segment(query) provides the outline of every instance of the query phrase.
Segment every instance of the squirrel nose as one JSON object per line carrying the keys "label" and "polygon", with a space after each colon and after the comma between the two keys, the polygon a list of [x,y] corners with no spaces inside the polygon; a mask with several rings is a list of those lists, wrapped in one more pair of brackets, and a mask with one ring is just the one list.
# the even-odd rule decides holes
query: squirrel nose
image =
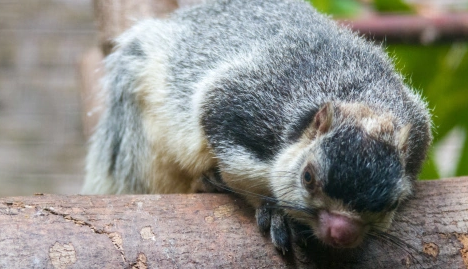
{"label": "squirrel nose", "polygon": [[326,211],[322,211],[319,215],[320,222],[321,236],[324,242],[329,244],[335,247],[340,247],[344,248],[349,247],[353,247],[360,239],[362,235],[363,230],[363,226],[360,222],[349,217],[334,213],[331,213]]}

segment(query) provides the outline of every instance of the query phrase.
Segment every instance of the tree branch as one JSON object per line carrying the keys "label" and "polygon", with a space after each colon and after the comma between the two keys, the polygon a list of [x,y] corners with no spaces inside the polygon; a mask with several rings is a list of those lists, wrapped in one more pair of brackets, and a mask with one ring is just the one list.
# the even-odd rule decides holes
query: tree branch
{"label": "tree branch", "polygon": [[[240,200],[225,194],[196,194],[190,195],[69,196],[47,195],[5,198],[0,199],[0,268],[65,268],[72,265],[76,268],[276,268],[300,267],[307,268],[312,265],[299,262],[276,251],[268,237],[260,235],[255,224],[253,210]],[[370,241],[361,249],[350,251],[309,250],[308,255],[320,255],[320,268],[468,268],[468,177],[435,181],[416,182],[416,196],[403,207],[392,228],[391,235],[404,241],[400,249],[390,242],[392,238],[382,241]]]}
{"label": "tree branch", "polygon": [[427,17],[412,15],[383,15],[361,19],[353,20],[341,20],[340,23],[348,26],[353,30],[374,40],[383,41],[390,43],[411,43],[429,45],[429,44],[454,42],[461,41],[468,41],[468,13],[454,13],[450,14],[445,14],[431,17]]}

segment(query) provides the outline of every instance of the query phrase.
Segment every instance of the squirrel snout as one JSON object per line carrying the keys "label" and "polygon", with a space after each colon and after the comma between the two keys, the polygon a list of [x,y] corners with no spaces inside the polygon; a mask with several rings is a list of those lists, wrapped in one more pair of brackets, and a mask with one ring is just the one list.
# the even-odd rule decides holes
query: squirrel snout
{"label": "squirrel snout", "polygon": [[350,218],[350,217],[334,213],[331,213],[323,209],[319,214],[319,229],[318,234],[322,241],[334,247],[343,248],[351,248],[357,246],[360,242],[362,238],[362,234],[364,229],[363,224],[357,220]]}

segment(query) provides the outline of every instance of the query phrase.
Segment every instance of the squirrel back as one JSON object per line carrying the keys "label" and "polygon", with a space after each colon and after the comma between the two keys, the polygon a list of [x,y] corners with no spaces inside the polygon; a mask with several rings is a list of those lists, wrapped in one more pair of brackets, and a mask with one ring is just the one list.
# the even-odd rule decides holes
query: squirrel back
{"label": "squirrel back", "polygon": [[[351,247],[358,245],[369,228],[361,223],[380,221],[382,227],[388,225],[398,204],[409,196],[413,180],[417,177],[432,139],[430,115],[421,97],[406,85],[381,47],[369,42],[318,13],[305,2],[297,0],[216,0],[176,12],[166,20],[147,20],[139,23],[118,39],[118,47],[106,60],[106,77],[103,85],[107,93],[107,108],[92,139],[87,161],[87,176],[83,193],[185,193],[200,190],[203,177],[222,182],[230,189],[245,194],[245,198],[257,209],[257,220],[261,228],[270,229],[270,216],[263,219],[266,200],[285,208],[266,214],[285,220],[286,216],[305,221],[317,238],[332,246]],[[271,230],[274,244],[284,249],[277,231],[277,227]]]}

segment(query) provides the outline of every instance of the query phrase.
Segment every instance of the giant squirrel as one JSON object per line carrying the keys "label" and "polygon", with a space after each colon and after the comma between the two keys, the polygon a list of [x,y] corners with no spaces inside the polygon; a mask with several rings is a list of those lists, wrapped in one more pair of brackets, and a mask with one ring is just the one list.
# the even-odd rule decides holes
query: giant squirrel
{"label": "giant squirrel", "polygon": [[321,243],[338,248],[357,247],[371,230],[385,230],[390,224],[396,207],[411,194],[413,182],[417,177],[432,139],[430,115],[422,98],[406,85],[381,47],[367,41],[317,12],[305,2],[293,0],[217,0],[178,11],[165,20],[152,19],[139,22],[117,40],[118,47],[106,60],[106,76],[104,83],[107,99],[107,108],[92,138],[87,163],[87,174],[83,194],[161,193],[190,193],[205,188],[204,181],[240,194],[256,209],[257,222],[261,230],[270,232],[274,244],[284,251],[290,249],[295,222],[306,227]]}

